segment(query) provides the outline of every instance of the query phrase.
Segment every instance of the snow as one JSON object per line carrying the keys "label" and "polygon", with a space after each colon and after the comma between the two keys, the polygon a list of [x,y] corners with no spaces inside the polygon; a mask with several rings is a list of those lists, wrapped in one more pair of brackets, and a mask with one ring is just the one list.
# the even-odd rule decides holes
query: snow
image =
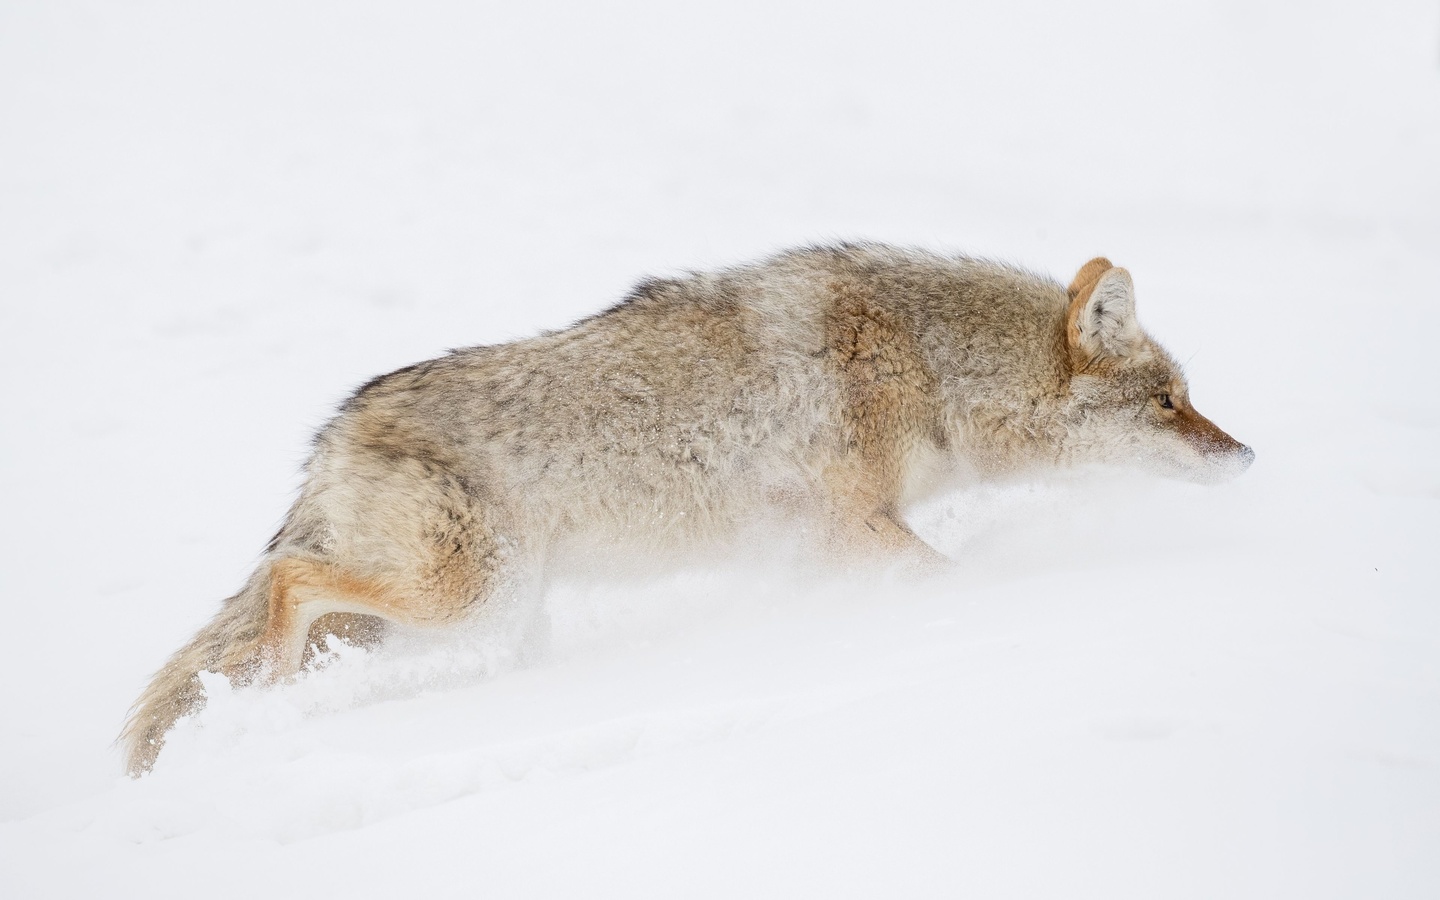
{"label": "snow", "polygon": [[[1041,2],[725,5],[149,3],[10,2],[0,7],[0,376],[4,380],[0,665],[0,896],[529,896],[1432,897],[1440,892],[1440,403],[1432,388],[1440,218],[1440,14],[1432,4]],[[211,685],[211,706],[179,728],[151,777],[124,780],[111,740],[152,671],[239,586],[292,496],[309,436],[350,389],[373,375],[462,345],[510,340],[596,312],[641,276],[737,262],[801,242],[860,237],[1001,257],[1065,279],[1090,256],[1105,253],[1135,275],[1141,319],[1187,366],[1198,407],[1259,454],[1250,473],[1210,489],[1115,472],[1080,472],[957,493],[913,512],[913,522],[957,567],[918,585],[878,573],[825,580],[754,565],[555,586],[551,652],[523,666],[484,640],[408,635],[373,653],[341,648],[326,668],[271,692]]]}

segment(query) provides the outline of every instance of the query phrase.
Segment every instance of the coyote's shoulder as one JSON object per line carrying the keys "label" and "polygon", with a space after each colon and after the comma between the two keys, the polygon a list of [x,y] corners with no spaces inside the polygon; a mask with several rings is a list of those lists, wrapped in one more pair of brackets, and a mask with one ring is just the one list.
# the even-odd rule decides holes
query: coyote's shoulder
{"label": "coyote's shoulder", "polygon": [[252,578],[199,635],[168,662],[139,701],[124,736],[132,773],[148,769],[170,724],[202,702],[196,674],[208,668],[241,679],[286,677],[300,666],[313,624],[336,614],[436,626],[484,614],[499,628],[520,627],[549,570],[582,557],[604,568],[627,554],[668,555],[700,546],[724,547],[757,521],[777,517],[800,521],[819,551],[837,560],[886,559],[925,563],[939,558],[903,522],[905,504],[957,474],[979,477],[1031,467],[1090,462],[1126,463],[1207,481],[1240,471],[1252,454],[1193,410],[1179,366],[1137,324],[1130,274],[1097,257],[1068,286],[1005,264],[869,243],[795,249],[756,264],[641,282],[621,303],[565,329],[508,344],[465,349],[376,378],[357,391],[318,436],[302,490]]}

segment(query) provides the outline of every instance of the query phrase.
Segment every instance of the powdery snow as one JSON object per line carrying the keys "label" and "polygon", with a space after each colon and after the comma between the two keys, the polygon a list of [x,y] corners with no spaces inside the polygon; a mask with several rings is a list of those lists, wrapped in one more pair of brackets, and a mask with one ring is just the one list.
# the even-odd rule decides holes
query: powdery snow
{"label": "powdery snow", "polygon": [[[510,6],[434,3],[8,3],[0,7],[0,365],[4,377],[0,669],[7,714],[0,723],[0,895],[7,897],[398,896],[1422,898],[1440,894],[1440,402],[1433,388],[1440,234],[1440,13],[1431,3],[949,4]],[[1113,472],[1080,472],[965,491],[912,512],[917,529],[959,564],[919,585],[876,573],[825,581],[751,564],[555,586],[549,655],[522,666],[484,637],[404,635],[375,652],[339,647],[323,669],[269,692],[209,682],[210,706],[178,727],[151,777],[124,780],[111,741],[148,675],[237,589],[295,490],[308,436],[360,381],[455,346],[513,339],[598,311],[641,276],[737,262],[801,242],[862,237],[1002,257],[1065,279],[1098,252],[1133,271],[1143,323],[1187,365],[1198,407],[1259,454],[1239,481],[1211,489]]]}

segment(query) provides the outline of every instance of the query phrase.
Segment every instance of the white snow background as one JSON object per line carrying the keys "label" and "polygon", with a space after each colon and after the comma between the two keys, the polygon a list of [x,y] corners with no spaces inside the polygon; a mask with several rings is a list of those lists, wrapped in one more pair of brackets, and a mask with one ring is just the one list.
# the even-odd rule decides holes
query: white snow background
{"label": "white snow background", "polygon": [[[1440,350],[1440,10],[1434,2],[757,3],[0,2],[0,604],[0,897],[724,897],[1415,898],[1440,896]],[[240,584],[292,498],[309,435],[368,377],[460,346],[521,338],[601,310],[640,277],[741,262],[802,242],[867,238],[1013,260],[1066,281],[1093,254],[1132,270],[1144,325],[1186,363],[1198,407],[1259,454],[1249,474],[1211,489],[1124,473],[1081,472],[961,492],[913,513],[918,529],[959,563],[926,585],[852,576],[829,583],[739,566],[640,580],[561,584],[551,596],[555,646],[529,666],[501,664],[486,644],[402,638],[273,691],[214,689],[210,708],[179,727],[151,777],[124,780],[111,742],[145,680]]]}

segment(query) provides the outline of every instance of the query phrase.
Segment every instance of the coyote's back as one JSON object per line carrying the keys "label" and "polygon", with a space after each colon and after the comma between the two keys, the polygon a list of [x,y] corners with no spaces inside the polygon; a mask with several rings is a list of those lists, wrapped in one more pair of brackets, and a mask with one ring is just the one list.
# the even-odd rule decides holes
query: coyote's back
{"label": "coyote's back", "polygon": [[1252,453],[1194,411],[1176,363],[1137,326],[1129,274],[1098,258],[1082,268],[1070,287],[999,264],[873,245],[846,245],[793,251],[750,266],[641,283],[619,305],[566,329],[510,344],[462,350],[382,376],[359,389],[317,437],[300,494],[245,587],[158,674],[138,701],[122,737],[132,775],[149,770],[170,726],[204,702],[197,673],[216,670],[239,682],[288,678],[323,631],[363,631],[376,620],[438,626],[484,614],[494,628],[523,631],[535,615],[545,573],[574,560],[662,555],[732,543],[752,524],[768,518],[799,522],[818,553],[838,561],[882,560],[927,567],[941,560],[900,517],[905,503],[956,478],[1089,461],[1129,463],[1207,481],[1244,470]]}

